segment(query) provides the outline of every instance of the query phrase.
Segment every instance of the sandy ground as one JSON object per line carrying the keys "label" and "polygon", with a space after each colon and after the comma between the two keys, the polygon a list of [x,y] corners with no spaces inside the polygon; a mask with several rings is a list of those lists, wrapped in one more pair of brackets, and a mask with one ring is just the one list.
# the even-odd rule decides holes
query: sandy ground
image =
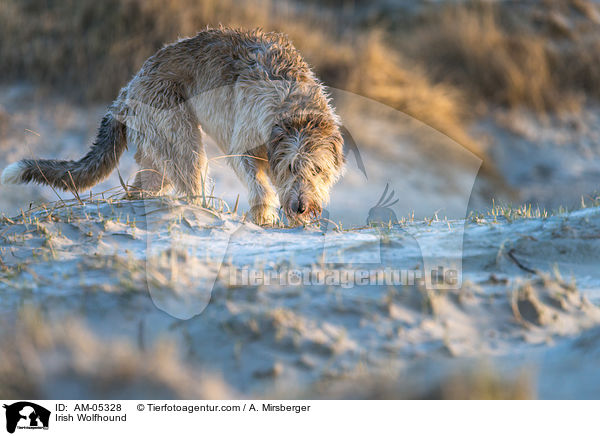
{"label": "sandy ground", "polygon": [[[119,184],[116,174],[90,193],[82,193],[86,204],[55,202],[30,209],[30,201],[58,200],[52,190],[36,187],[0,187],[0,208],[5,214],[0,226],[0,397],[156,397],[217,398],[261,395],[271,397],[417,398],[482,397],[600,398],[597,364],[600,353],[600,209],[596,206],[544,218],[474,215],[465,220],[469,206],[488,205],[490,182],[476,177],[481,161],[438,133],[367,100],[344,104],[345,95],[338,95],[340,111],[359,152],[349,154],[348,174],[333,192],[328,224],[304,229],[262,229],[242,220],[246,207],[244,190],[220,158],[211,165],[216,195],[232,205],[240,193],[240,215],[232,214],[218,201],[208,209],[167,198],[142,201],[121,200],[115,190],[99,193]],[[591,109],[580,136],[569,130],[569,120],[548,129],[539,121],[523,119],[524,131],[517,135],[513,121],[503,125],[496,116],[476,127],[491,136],[491,153],[509,182],[520,188],[520,198],[539,198],[541,207],[580,201],[581,192],[592,193],[600,170],[595,168],[594,113]],[[24,86],[0,91],[0,165],[26,156],[78,158],[90,143],[104,107],[78,107]],[[418,276],[428,264],[438,262],[459,269],[459,289],[427,290],[421,283],[354,286],[346,280],[299,285],[294,281],[244,285],[242,271],[277,272],[277,278],[308,272],[348,278],[350,273],[388,267]],[[392,208],[375,207],[387,184],[400,201]],[[368,219],[396,216],[401,224],[367,227]],[[135,171],[130,150],[119,166],[124,179]],[[580,146],[590,150],[587,160],[575,156]],[[579,191],[559,188],[577,179]],[[551,172],[535,170],[543,160]],[[209,143],[209,156],[217,157],[216,147]],[[530,145],[540,147],[540,153],[525,152]]]}
{"label": "sandy ground", "polygon": [[[15,327],[33,313],[42,332],[19,334],[0,368],[0,378],[12,372],[33,371],[30,365],[39,364],[35,380],[42,396],[98,396],[93,380],[106,377],[118,368],[102,368],[102,355],[95,347],[117,341],[125,354],[145,353],[164,341],[174,348],[170,364],[185,367],[199,383],[215,379],[228,395],[307,396],[354,395],[352,381],[392,377],[396,396],[426,396],[438,381],[474,365],[493,367],[495,376],[513,379],[524,376],[529,395],[543,397],[598,398],[597,359],[600,348],[600,276],[597,268],[600,257],[600,209],[593,208],[545,219],[484,220],[468,223],[465,230],[463,285],[457,290],[427,290],[421,285],[364,285],[316,283],[309,285],[270,283],[243,285],[239,270],[278,271],[280,277],[291,271],[369,271],[385,265],[419,271],[418,242],[401,234],[423,234],[443,245],[462,223],[457,221],[413,222],[391,229],[397,233],[384,244],[380,227],[331,233],[340,263],[324,262],[322,229],[263,229],[241,221],[235,216],[208,211],[170,198],[145,201],[96,202],[40,211],[4,223],[0,228],[3,273],[0,279],[1,315],[5,328],[4,340],[10,342]],[[169,391],[172,396],[196,395],[168,384],[168,373],[156,378],[156,391],[135,388],[139,380],[124,369],[124,390],[110,385],[103,394],[116,397]],[[64,356],[51,331],[69,329],[69,321],[85,325],[67,335],[90,335],[91,357],[68,358],[82,351],[70,343]],[[378,264],[365,262],[364,256],[378,244],[382,254]],[[6,367],[6,360],[28,361],[28,354],[38,356],[24,368]],[[151,364],[140,358],[146,378]],[[60,384],[71,375],[76,379],[64,387]],[[28,338],[35,335],[50,336],[46,341]],[[18,385],[10,392],[23,393]]]}

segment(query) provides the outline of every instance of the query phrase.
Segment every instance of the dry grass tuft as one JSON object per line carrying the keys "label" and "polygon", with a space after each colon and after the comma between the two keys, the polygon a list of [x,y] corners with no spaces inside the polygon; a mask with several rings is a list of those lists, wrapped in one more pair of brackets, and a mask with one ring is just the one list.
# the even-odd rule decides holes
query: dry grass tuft
{"label": "dry grass tuft", "polygon": [[517,4],[512,2],[504,3],[472,1],[432,8],[423,14],[422,21],[409,30],[409,34],[401,33],[402,46],[414,59],[427,65],[436,80],[450,81],[468,94],[472,101],[498,104],[510,107],[525,106],[540,112],[576,109],[583,95],[600,98],[600,29],[598,25],[600,10],[597,5],[586,0],[569,1],[554,1]]}
{"label": "dry grass tuft", "polygon": [[546,43],[544,39],[534,34],[526,35],[513,34],[501,25],[496,6],[488,4],[473,8],[458,6],[447,7],[440,11],[428,16],[428,22],[415,32],[410,49],[418,53],[419,58],[425,62],[438,80],[448,80],[470,93],[471,97],[478,98],[508,106],[526,105],[541,111],[556,106],[558,97],[550,70],[550,64],[546,50]]}

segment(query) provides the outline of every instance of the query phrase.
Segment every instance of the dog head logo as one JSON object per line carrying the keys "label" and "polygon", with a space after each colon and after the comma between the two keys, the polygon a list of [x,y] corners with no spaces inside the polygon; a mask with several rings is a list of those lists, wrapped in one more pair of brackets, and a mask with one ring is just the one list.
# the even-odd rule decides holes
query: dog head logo
{"label": "dog head logo", "polygon": [[399,199],[394,199],[395,192],[393,190],[387,195],[389,187],[389,182],[385,187],[383,193],[375,206],[370,209],[367,219],[367,224],[384,223],[390,222],[394,223],[398,221],[395,213],[391,207],[397,203]]}
{"label": "dog head logo", "polygon": [[6,416],[6,428],[9,433],[14,433],[16,429],[48,429],[50,416],[51,412],[43,407],[31,402],[26,402],[18,402],[11,405],[4,405]]}

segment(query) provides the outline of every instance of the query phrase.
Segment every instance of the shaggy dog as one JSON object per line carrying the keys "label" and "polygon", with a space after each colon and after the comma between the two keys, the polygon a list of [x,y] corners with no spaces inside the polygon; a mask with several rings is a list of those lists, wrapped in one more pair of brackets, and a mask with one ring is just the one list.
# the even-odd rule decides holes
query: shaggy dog
{"label": "shaggy dog", "polygon": [[320,82],[292,44],[280,34],[219,28],[202,31],[195,36],[166,46],[149,58],[127,86],[123,88],[103,119],[95,142],[87,154],[79,161],[42,160],[24,159],[7,167],[0,178],[3,184],[36,182],[62,189],[83,190],[94,186],[110,174],[128,145],[136,146],[135,158],[141,169],[136,175],[134,184],[140,194],[159,194],[172,187],[182,194],[197,198],[206,194],[208,162],[202,144],[202,130],[214,138],[238,176],[248,188],[252,219],[258,224],[270,224],[278,221],[277,200],[291,222],[303,222],[320,214],[329,197],[329,190],[340,176],[344,165],[343,144],[339,121]]}

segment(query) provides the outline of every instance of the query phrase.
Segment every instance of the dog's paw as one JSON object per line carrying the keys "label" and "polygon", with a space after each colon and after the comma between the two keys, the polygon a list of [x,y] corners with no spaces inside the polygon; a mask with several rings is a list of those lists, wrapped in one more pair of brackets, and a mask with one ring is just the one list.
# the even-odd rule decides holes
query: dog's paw
{"label": "dog's paw", "polygon": [[262,207],[258,206],[251,209],[251,213],[252,221],[256,224],[262,226],[274,226],[279,224],[280,220],[277,209],[270,207]]}

